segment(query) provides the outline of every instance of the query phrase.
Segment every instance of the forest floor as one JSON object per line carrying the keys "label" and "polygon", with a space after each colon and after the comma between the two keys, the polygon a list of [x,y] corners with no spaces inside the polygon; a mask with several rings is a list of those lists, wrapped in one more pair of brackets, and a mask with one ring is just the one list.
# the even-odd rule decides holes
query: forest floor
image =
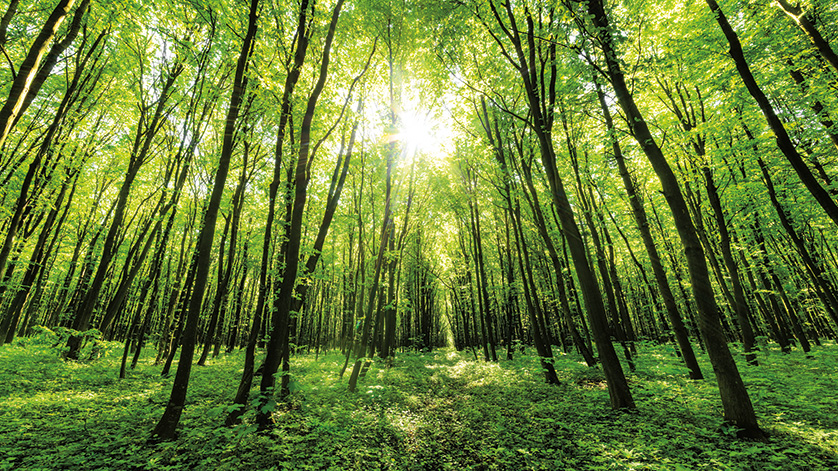
{"label": "forest floor", "polygon": [[[145,356],[124,381],[117,378],[121,344],[103,344],[100,358],[86,363],[61,361],[44,335],[0,348],[0,470],[106,469],[123,470],[328,470],[556,470],[617,469],[694,470],[838,470],[838,345],[819,346],[808,359],[800,351],[785,355],[770,346],[762,348],[759,367],[739,365],[762,426],[771,435],[767,441],[743,441],[732,438],[736,430],[721,425],[721,407],[715,380],[691,381],[670,346],[638,345],[637,372],[628,375],[638,410],[630,413],[611,411],[601,372],[585,367],[575,355],[558,355],[555,367],[563,384],[557,387],[543,384],[536,357],[520,355],[498,364],[475,361],[470,353],[444,349],[428,354],[400,353],[390,369],[374,364],[354,395],[337,376],[344,358],[337,352],[319,356],[302,355],[292,359],[292,403],[275,411],[277,426],[268,433],[256,433],[248,411],[243,426],[221,427],[241,375],[242,352],[223,355],[202,367],[194,367],[178,440],[151,445],[146,442],[168,399],[173,379],[159,377],[160,368]],[[699,356],[705,376],[713,377],[706,355]]]}

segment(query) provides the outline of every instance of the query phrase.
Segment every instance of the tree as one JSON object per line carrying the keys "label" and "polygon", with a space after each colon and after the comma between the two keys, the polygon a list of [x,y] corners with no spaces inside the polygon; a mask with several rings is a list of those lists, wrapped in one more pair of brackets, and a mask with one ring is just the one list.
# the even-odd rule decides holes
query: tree
{"label": "tree", "polygon": [[586,8],[591,20],[607,69],[606,73],[617,97],[618,101],[630,124],[632,133],[653,167],[660,181],[664,195],[669,206],[687,258],[691,284],[699,313],[699,324],[719,385],[725,419],[740,428],[740,435],[759,439],[765,435],[758,425],[750,399],[724,337],[718,310],[713,295],[703,251],[690,218],[689,211],[677,180],[663,153],[651,133],[628,88],[614,48],[610,23],[601,0],[588,0]]}
{"label": "tree", "polygon": [[[32,43],[28,53],[16,72],[9,92],[9,96],[0,112],[0,147],[2,147],[23,110],[26,103],[31,101],[37,93],[43,81],[50,73],[59,55],[74,39],[78,32],[81,25],[81,20],[85,14],[89,5],[89,0],[83,0],[76,12],[73,23],[66,35],[64,41],[57,43],[48,55],[48,59],[42,63],[49,44],[56,35],[61,25],[74,5],[75,0],[59,0],[58,4],[44,23],[39,33]],[[2,30],[5,44],[5,35],[6,27],[14,14],[18,2],[11,2],[3,19],[4,23]],[[0,271],[2,271],[6,259],[0,259]]]}
{"label": "tree", "polygon": [[729,23],[725,15],[715,0],[705,0],[723,32],[730,46],[729,52],[735,63],[738,72],[750,93],[756,101],[775,137],[778,147],[794,169],[806,187],[821,207],[836,225],[838,223],[838,206],[829,194],[818,182],[800,155],[792,142],[784,125],[776,114],[772,105],[754,78],[743,52],[738,36]]}
{"label": "tree", "polygon": [[176,428],[183,411],[197,336],[197,327],[210,266],[212,245],[217,217],[233,151],[234,141],[234,131],[240,108],[248,83],[247,75],[248,63],[254,47],[258,24],[259,0],[252,0],[250,4],[247,30],[237,62],[234,82],[225,124],[223,145],[219,159],[211,195],[204,214],[195,255],[196,267],[195,281],[189,304],[189,310],[186,320],[180,359],[170,398],[163,415],[152,433],[152,440],[170,440],[176,437]]}
{"label": "tree", "polygon": [[316,105],[327,80],[331,46],[344,0],[338,0],[332,11],[331,20],[324,44],[319,76],[316,84],[309,98],[300,131],[299,148],[294,174],[294,185],[293,208],[287,232],[287,247],[283,255],[285,259],[285,268],[279,291],[276,296],[272,318],[273,331],[268,346],[260,389],[262,395],[260,408],[257,412],[257,421],[262,428],[272,425],[271,410],[265,407],[274,388],[276,374],[281,358],[287,365],[288,359],[288,341],[291,306],[297,282],[298,263],[301,241],[301,228],[307,193],[309,166],[309,159],[312,154],[311,137],[311,129]]}
{"label": "tree", "polygon": [[[801,7],[799,3],[795,5],[790,4],[787,0],[774,0],[773,2],[789,16],[807,37],[833,69],[838,73],[838,55],[830,46],[827,40],[822,36],[810,14]],[[714,6],[711,5],[711,9],[718,9],[718,5]]]}
{"label": "tree", "polygon": [[[635,408],[623,371],[610,340],[605,308],[597,279],[589,264],[579,229],[562,180],[558,173],[557,158],[552,138],[553,111],[556,99],[555,52],[555,45],[551,45],[546,51],[536,49],[536,20],[540,26],[546,21],[556,21],[553,12],[548,10],[545,14],[547,18],[535,17],[528,6],[523,7],[525,30],[519,28],[518,19],[510,3],[497,5],[491,0],[488,5],[492,20],[502,32],[498,35],[481,19],[508,61],[519,73],[529,107],[529,125],[535,135],[552,196],[571,255],[584,299],[587,313],[599,355],[607,378],[612,408]],[[511,51],[507,51],[507,47],[504,41],[508,41]]]}

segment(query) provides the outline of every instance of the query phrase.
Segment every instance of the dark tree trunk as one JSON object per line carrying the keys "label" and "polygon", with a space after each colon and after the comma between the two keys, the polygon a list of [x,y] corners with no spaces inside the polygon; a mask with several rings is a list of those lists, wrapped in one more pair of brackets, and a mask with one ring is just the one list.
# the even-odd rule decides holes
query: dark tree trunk
{"label": "dark tree trunk", "polygon": [[480,224],[479,207],[475,197],[477,192],[476,179],[471,170],[465,170],[465,176],[467,183],[467,190],[472,196],[468,200],[470,231],[472,236],[473,252],[476,268],[476,280],[482,308],[481,318],[484,340],[488,347],[486,360],[498,361],[493,332],[493,314],[488,293],[486,272],[484,262]]}
{"label": "dark tree trunk", "polygon": [[226,353],[231,353],[238,343],[239,330],[241,322],[241,316],[246,299],[249,297],[245,292],[248,275],[249,231],[248,235],[245,239],[243,250],[241,266],[241,272],[237,287],[235,289],[234,296],[236,300],[235,312],[226,344]]}
{"label": "dark tree trunk", "polygon": [[299,8],[297,27],[295,34],[296,42],[292,63],[286,76],[280,108],[280,120],[275,148],[275,157],[272,181],[269,187],[269,200],[262,246],[257,299],[252,325],[245,351],[245,359],[242,377],[233,402],[240,407],[232,409],[225,420],[225,424],[229,426],[238,423],[245,410],[245,406],[248,400],[253,378],[255,362],[255,350],[262,331],[266,328],[265,311],[270,283],[268,276],[270,265],[270,249],[273,242],[273,229],[276,210],[276,201],[279,187],[282,181],[283,144],[291,114],[291,105],[293,93],[301,72],[309,43],[309,32],[307,28],[308,0],[302,0]]}
{"label": "dark tree trunk", "polygon": [[734,311],[736,315],[740,330],[745,358],[748,363],[754,365],[758,364],[754,350],[755,339],[753,329],[749,318],[752,314],[746,299],[738,267],[733,257],[731,248],[730,235],[714,180],[712,171],[705,166],[701,169],[704,175],[708,198],[716,220],[716,226],[719,236],[719,244],[722,252],[723,258],[733,289]]}
{"label": "dark tree trunk", "polygon": [[606,124],[607,131],[612,135],[612,145],[613,155],[631,207],[633,216],[651,264],[656,283],[663,299],[664,306],[675,337],[686,365],[690,371],[690,378],[696,380],[703,379],[703,375],[698,364],[686,330],[670,287],[666,273],[649,227],[647,215],[641,197],[637,192],[633,181],[628,169],[618,141],[615,136],[612,117],[599,83],[594,79],[600,104]]}
{"label": "dark tree trunk", "polygon": [[525,299],[534,341],[546,382],[550,384],[560,384],[552,362],[552,353],[548,345],[545,344],[544,337],[536,317],[535,308],[537,300],[534,300],[535,293],[531,281],[531,268],[529,265],[529,253],[526,247],[521,226],[520,213],[520,208],[517,204],[512,214],[513,227],[515,235],[519,267],[522,277]]}
{"label": "dark tree trunk", "polygon": [[763,438],[764,434],[758,425],[751,401],[723,335],[718,309],[712,291],[703,251],[695,232],[688,208],[676,178],[635,103],[630,93],[618,61],[617,53],[614,49],[610,26],[601,0],[588,0],[588,7],[605,59],[610,80],[636,140],[645,153],[660,181],[686,255],[692,286],[699,312],[699,323],[718,382],[724,411],[724,419],[741,429],[740,435],[753,438]]}
{"label": "dark tree trunk", "polygon": [[[60,0],[48,18],[35,39],[26,57],[19,67],[9,92],[9,97],[0,111],[0,148],[3,145],[16,121],[39,70],[39,66],[50,42],[55,36],[61,24],[68,14],[76,0]],[[5,259],[0,264],[0,272],[4,269]],[[15,11],[10,6],[7,12]],[[88,2],[84,2],[83,6],[87,6]]]}
{"label": "dark tree trunk", "polygon": [[[497,24],[504,28],[507,38],[514,47],[521,79],[525,89],[531,117],[531,127],[536,136],[552,197],[569,248],[584,300],[586,310],[606,379],[612,407],[618,409],[635,407],[629,387],[609,335],[607,315],[597,279],[588,261],[583,240],[561,178],[558,173],[556,157],[551,134],[552,122],[552,110],[555,104],[555,62],[552,61],[551,88],[542,89],[543,81],[537,81],[540,75],[536,69],[535,22],[529,10],[525,9],[527,31],[523,32],[518,28],[511,3],[504,4],[508,25],[503,21],[494,3],[489,4]],[[522,32],[526,41],[526,53],[521,38]],[[545,102],[545,94],[549,96]]]}
{"label": "dark tree trunk", "polygon": [[[145,121],[148,117],[144,114],[152,107],[143,107],[125,177],[117,197],[113,218],[106,236],[99,264],[89,288],[76,310],[73,326],[76,331],[84,331],[89,328],[105,278],[111,267],[111,262],[117,251],[117,237],[122,227],[130,191],[140,169],[147,160],[152,141],[162,127],[162,123],[167,113],[166,106],[176,80],[184,69],[182,62],[176,61],[168,72],[152,115],[147,125]],[[78,335],[72,335],[68,341],[69,350],[67,357],[71,359],[77,358],[81,340]]]}
{"label": "dark tree trunk", "polygon": [[[520,171],[525,184],[521,189],[525,199],[526,199],[533,214],[536,227],[547,250],[557,279],[555,285],[558,291],[563,318],[569,329],[574,343],[588,366],[594,366],[596,362],[589,344],[582,339],[573,316],[569,301],[563,273],[565,268],[560,259],[552,237],[549,233],[546,221],[543,214],[538,194],[533,182],[532,163],[525,155],[520,140],[516,144],[520,165]],[[503,170],[507,168],[507,162],[503,148],[500,131],[495,120],[494,138],[491,142],[495,149],[496,158],[500,161]],[[515,214],[511,213],[513,205],[509,190],[505,197],[508,210],[514,219]],[[484,108],[484,115],[488,116]]]}
{"label": "dark tree trunk", "polygon": [[362,301],[359,305],[359,310],[365,308],[362,322],[362,331],[356,346],[355,355],[356,359],[348,383],[349,392],[355,392],[362,365],[363,356],[370,340],[373,310],[377,297],[385,255],[389,240],[394,229],[391,213],[391,197],[392,173],[395,162],[395,143],[391,143],[388,151],[387,170],[385,193],[385,204],[379,243],[373,278],[370,291],[370,295],[365,307],[361,307]]}
{"label": "dark tree trunk", "polygon": [[[80,82],[90,78],[90,73],[87,69],[87,65],[95,54],[106,33],[102,32],[81,60],[74,71],[72,80],[68,86],[51,122],[22,181],[18,197],[15,203],[0,252],[0,274],[4,271],[17,233],[23,223],[24,217],[32,204],[30,200],[35,198],[30,192],[30,187],[39,185],[39,181],[45,177],[41,166],[47,166],[51,156],[51,148],[59,134],[67,113],[80,92]],[[81,17],[87,7],[88,0],[84,1],[76,15],[79,25],[74,24],[76,32],[71,31],[67,34],[71,41],[78,32]],[[0,147],[2,147],[3,134],[4,130],[0,128]],[[2,126],[3,114],[5,107],[0,112],[0,126]],[[16,79],[9,94],[15,93],[14,87],[18,84]],[[37,91],[31,89],[22,93],[26,94]],[[23,74],[23,70],[18,70],[18,78]]]}
{"label": "dark tree trunk", "polygon": [[294,176],[294,189],[293,208],[290,224],[287,231],[287,247],[283,254],[285,261],[285,268],[281,285],[275,299],[272,317],[272,333],[268,346],[260,389],[262,394],[256,420],[262,429],[272,425],[271,411],[264,407],[275,384],[275,374],[282,359],[284,373],[288,371],[290,313],[297,282],[303,213],[305,208],[311,152],[311,128],[317,101],[324,87],[328,72],[331,47],[341,9],[343,5],[343,0],[338,0],[332,12],[332,17],[324,44],[320,71],[317,82],[309,98],[300,133],[299,149]]}
{"label": "dark tree trunk", "polygon": [[[773,107],[756,81],[746,60],[738,37],[715,0],[705,0],[716,19],[729,43],[730,48],[729,52],[745,85],[757,103],[776,138],[777,145],[814,198],[834,223],[838,225],[838,206],[828,193],[818,182],[796,149],[789,136],[785,127],[776,114]],[[833,65],[838,73],[838,60]]]}
{"label": "dark tree trunk", "polygon": [[212,245],[217,217],[234,147],[234,133],[240,106],[246,90],[247,82],[246,74],[248,61],[252,53],[257,29],[259,0],[251,0],[247,32],[238,58],[230,103],[225,123],[222,149],[209,202],[205,212],[197,245],[195,282],[185,325],[180,359],[170,398],[163,415],[152,433],[152,440],[171,440],[175,438],[177,426],[184,407],[197,336],[198,324],[204,293],[206,287],[212,255]]}
{"label": "dark tree trunk", "polygon": [[52,230],[59,212],[62,208],[62,203],[68,186],[74,174],[70,172],[65,179],[57,197],[47,216],[31,255],[21,282],[0,323],[0,345],[11,342],[14,338],[16,327],[20,319],[21,313],[34,281],[43,268],[43,263],[50,255],[46,249],[47,239]]}
{"label": "dark tree trunk", "polygon": [[230,218],[225,218],[225,227],[220,241],[217,268],[216,290],[211,311],[210,318],[204,337],[204,343],[202,352],[197,363],[198,366],[204,366],[213,343],[216,337],[216,333],[220,310],[222,304],[226,299],[226,294],[228,283],[229,270],[224,269],[225,250],[230,227]]}
{"label": "dark tree trunk", "polygon": [[838,55],[830,46],[826,40],[820,33],[816,26],[814,21],[808,13],[803,11],[799,3],[793,6],[786,0],[773,0],[797,25],[805,34],[823,57],[832,67],[837,74],[838,72]]}

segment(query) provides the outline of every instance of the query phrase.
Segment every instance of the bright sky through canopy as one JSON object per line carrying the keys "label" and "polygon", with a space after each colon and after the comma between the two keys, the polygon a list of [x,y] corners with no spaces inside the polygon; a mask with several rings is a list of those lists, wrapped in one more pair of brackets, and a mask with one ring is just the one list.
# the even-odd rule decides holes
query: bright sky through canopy
{"label": "bright sky through canopy", "polygon": [[439,167],[445,162],[449,150],[447,144],[451,141],[452,132],[447,115],[441,116],[433,110],[423,109],[417,106],[409,106],[399,114],[399,129],[394,138],[402,143],[405,147],[406,156],[410,156],[415,153],[422,155]]}

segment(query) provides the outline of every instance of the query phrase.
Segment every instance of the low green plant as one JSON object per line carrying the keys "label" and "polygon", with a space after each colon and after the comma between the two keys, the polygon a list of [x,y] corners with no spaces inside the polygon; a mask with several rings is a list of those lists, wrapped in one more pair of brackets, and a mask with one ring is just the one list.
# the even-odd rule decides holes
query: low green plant
{"label": "low green plant", "polygon": [[[290,404],[267,403],[276,423],[272,430],[259,432],[254,423],[256,401],[247,406],[241,425],[223,427],[241,371],[242,353],[218,356],[204,368],[194,368],[178,439],[152,445],[146,442],[168,398],[173,380],[160,377],[150,348],[124,381],[117,374],[122,344],[100,341],[102,355],[92,362],[65,362],[56,353],[61,332],[39,330],[36,335],[0,349],[0,470],[105,469],[162,470],[562,470],[566,469],[683,470],[838,470],[838,421],[833,412],[838,348],[830,344],[815,350],[811,359],[797,352],[785,356],[771,343],[760,352],[761,367],[741,369],[763,427],[771,436],[765,443],[733,439],[736,430],[722,424],[718,391],[713,380],[692,381],[671,348],[646,343],[638,344],[637,373],[627,375],[638,409],[633,412],[611,411],[602,370],[587,367],[579,356],[558,354],[553,361],[562,385],[545,385],[537,357],[516,354],[514,361],[476,362],[469,353],[446,349],[425,353],[399,353],[392,363],[374,362],[355,394],[347,392],[346,379],[337,377],[344,358],[338,353],[292,356]],[[698,358],[705,372],[712,371],[705,355]],[[257,384],[250,398],[257,398]]]}

